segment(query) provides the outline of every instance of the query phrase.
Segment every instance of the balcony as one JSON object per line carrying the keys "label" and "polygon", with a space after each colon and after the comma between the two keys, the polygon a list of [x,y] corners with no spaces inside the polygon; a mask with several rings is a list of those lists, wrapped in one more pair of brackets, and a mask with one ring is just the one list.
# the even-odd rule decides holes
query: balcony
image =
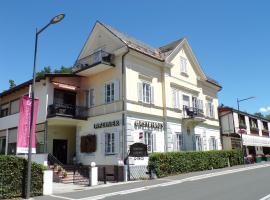
{"label": "balcony", "polygon": [[239,124],[239,129],[246,129],[247,128],[246,124],[242,123]]}
{"label": "balcony", "polygon": [[66,117],[70,118],[83,120],[87,120],[88,114],[88,109],[87,107],[77,106],[66,104],[53,104],[48,106],[48,118],[59,116],[60,117]]}
{"label": "balcony", "polygon": [[195,126],[205,121],[205,117],[203,112],[204,111],[195,107],[183,106],[183,121],[184,121],[186,125],[190,125],[190,124],[194,126]]}
{"label": "balcony", "polygon": [[73,70],[73,72],[77,74],[77,75],[86,76],[87,76],[101,72],[114,67],[114,65],[112,62],[113,55],[109,53],[102,50],[100,50],[88,56],[77,61]]}

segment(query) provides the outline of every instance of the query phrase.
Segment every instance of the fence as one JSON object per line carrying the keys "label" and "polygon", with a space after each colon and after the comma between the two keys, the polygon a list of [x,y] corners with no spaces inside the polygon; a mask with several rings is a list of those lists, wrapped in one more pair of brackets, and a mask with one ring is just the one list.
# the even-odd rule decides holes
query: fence
{"label": "fence", "polygon": [[150,179],[150,173],[149,173],[147,165],[130,165],[128,169],[128,174],[129,180],[135,180]]}

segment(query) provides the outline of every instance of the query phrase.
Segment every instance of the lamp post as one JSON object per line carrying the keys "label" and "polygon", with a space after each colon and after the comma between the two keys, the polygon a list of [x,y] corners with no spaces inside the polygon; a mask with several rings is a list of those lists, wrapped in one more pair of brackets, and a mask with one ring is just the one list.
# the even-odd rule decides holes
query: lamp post
{"label": "lamp post", "polygon": [[[237,97],[237,102],[238,116],[238,124],[240,124],[239,119],[240,105],[239,106],[240,102],[241,102],[256,98],[255,96],[252,96],[250,97],[242,99],[238,99]],[[240,133],[241,143],[241,150],[243,154],[243,160],[245,164],[244,155],[243,140],[242,135],[242,130],[241,132],[240,127],[238,132]]]}
{"label": "lamp post", "polygon": [[28,159],[27,178],[26,199],[29,199],[30,195],[31,183],[31,165],[32,147],[32,129],[33,125],[34,107],[35,93],[36,65],[37,50],[38,38],[39,34],[40,34],[47,28],[51,25],[60,22],[65,16],[65,14],[59,14],[50,20],[50,21],[47,25],[40,29],[41,30],[36,29],[35,40],[34,60],[33,71],[32,90],[31,93],[31,103],[32,101],[31,107],[30,126],[28,152]]}

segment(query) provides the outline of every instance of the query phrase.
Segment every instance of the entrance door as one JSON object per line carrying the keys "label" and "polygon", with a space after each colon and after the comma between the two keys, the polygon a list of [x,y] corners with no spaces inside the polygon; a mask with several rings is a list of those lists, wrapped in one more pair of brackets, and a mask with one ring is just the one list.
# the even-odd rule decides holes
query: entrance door
{"label": "entrance door", "polygon": [[63,164],[67,164],[67,140],[63,140],[55,139],[53,141],[53,155]]}

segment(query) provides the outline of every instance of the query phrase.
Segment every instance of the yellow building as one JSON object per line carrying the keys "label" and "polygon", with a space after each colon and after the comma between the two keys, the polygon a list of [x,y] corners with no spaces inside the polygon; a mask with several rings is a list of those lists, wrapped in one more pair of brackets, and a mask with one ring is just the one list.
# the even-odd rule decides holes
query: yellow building
{"label": "yellow building", "polygon": [[[159,48],[154,48],[124,34],[107,25],[100,22],[96,22],[74,66],[73,74],[65,75],[55,74],[57,75],[48,74],[38,80],[37,87],[37,95],[40,100],[38,116],[38,123],[40,128],[39,145],[43,147],[40,152],[53,154],[57,158],[64,163],[72,163],[75,155],[77,163],[88,165],[93,161],[99,166],[112,166],[122,164],[128,155],[130,145],[134,143],[139,142],[147,144],[149,153],[156,152],[187,150],[208,150],[221,149],[219,125],[217,108],[218,104],[217,94],[222,87],[215,81],[205,75],[185,37]],[[1,94],[0,143],[4,153],[12,153],[12,145],[16,145],[16,128],[18,121],[18,114],[12,112],[14,101],[22,95],[27,94],[31,80],[23,84]]]}

